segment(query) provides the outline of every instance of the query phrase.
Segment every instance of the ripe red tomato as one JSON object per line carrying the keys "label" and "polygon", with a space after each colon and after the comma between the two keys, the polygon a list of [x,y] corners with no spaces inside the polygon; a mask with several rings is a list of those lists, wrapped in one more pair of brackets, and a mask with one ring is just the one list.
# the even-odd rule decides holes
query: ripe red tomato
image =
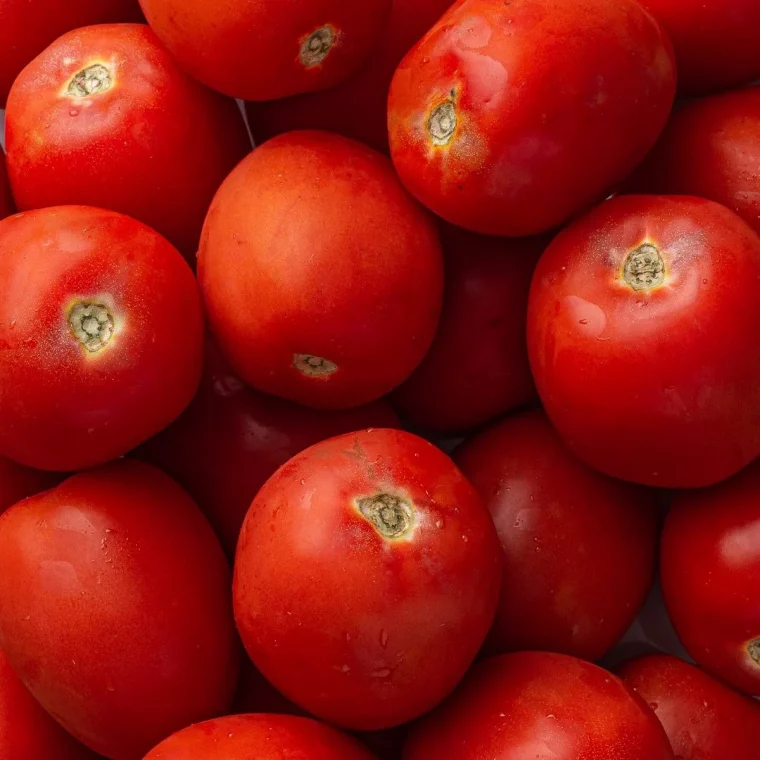
{"label": "ripe red tomato", "polygon": [[437,232],[433,221],[404,191],[386,158],[358,143],[327,132],[292,132],[269,141],[246,158],[225,181],[212,204],[202,235],[198,273],[214,335],[234,370],[246,382],[260,390],[317,408],[351,408],[382,397],[406,379],[425,356],[437,329],[443,290],[443,264]]}
{"label": "ripe red tomato", "polygon": [[230,606],[229,569],[214,533],[190,498],[166,476],[148,465],[127,460],[74,476],[55,489],[29,499],[7,511],[0,520],[0,642],[16,672],[45,709],[79,740],[112,760],[137,760],[162,738],[190,723],[220,714],[230,706],[237,678],[238,653]]}
{"label": "ripe red tomato", "polygon": [[746,84],[760,77],[760,56],[757,45],[757,31],[760,26],[760,4],[755,0],[658,0],[641,0],[643,6],[656,16],[668,33],[675,49],[677,63],[679,92],[686,95],[703,94]]}
{"label": "ripe red tomato", "polygon": [[0,5],[0,108],[4,108],[7,95],[16,77],[27,64],[57,38],[68,31],[85,25],[118,22],[140,21],[142,17],[137,0],[50,0],[1,0]]}
{"label": "ripe red tomato", "polygon": [[0,222],[0,417],[0,454],[32,467],[62,471],[81,469],[119,457],[173,421],[194,397],[202,367],[203,335],[201,304],[193,274],[175,249],[153,230],[130,218],[100,209],[73,206],[52,208],[15,215]]}
{"label": "ripe red tomato", "polygon": [[675,111],[658,143],[640,168],[626,185],[626,189],[644,192],[702,196],[723,204],[737,213],[760,235],[760,88],[750,88],[688,102]]}
{"label": "ripe red tomato", "polygon": [[560,654],[528,652],[502,656],[481,662],[470,673],[452,698],[413,728],[404,756],[405,760],[533,760],[673,760],[666,735],[654,715],[639,698],[616,677],[593,664]]}
{"label": "ripe red tomato", "polygon": [[189,727],[171,736],[148,753],[144,760],[254,760],[283,760],[288,757],[297,760],[373,760],[373,755],[355,740],[333,728],[307,718],[266,714],[227,716]]}
{"label": "ripe red tomato", "polygon": [[388,120],[392,158],[403,182],[423,203],[449,222],[480,233],[515,236],[531,235],[551,229],[599,199],[624,179],[646,154],[665,125],[675,94],[675,69],[670,46],[660,26],[633,0],[519,0],[459,0],[403,60],[390,88]]}
{"label": "ripe red tomato", "polygon": [[527,302],[532,273],[546,241],[538,239],[513,241],[477,235],[447,225],[442,233],[446,267],[446,287],[441,324],[431,349],[417,370],[395,393],[394,400],[404,417],[422,427],[438,431],[457,432],[468,430],[529,402],[536,396],[528,359],[525,334]]}
{"label": "ripe red tomato", "polygon": [[760,599],[757,593],[760,576],[760,462],[756,462],[732,479],[707,490],[677,495],[666,523],[661,545],[661,578],[665,602],[676,631],[691,656],[708,671],[749,694],[760,695]]}
{"label": "ripe red tomato", "polygon": [[528,315],[528,343],[535,380],[549,417],[575,453],[592,466],[609,475],[645,484],[682,488],[705,486],[729,477],[760,454],[760,353],[748,350],[760,333],[760,239],[737,215],[710,201],[691,197],[625,196],[608,201],[564,230],[544,253],[534,276]]}
{"label": "ripe red tomato", "polygon": [[209,340],[205,355],[205,367],[200,389],[191,405],[170,427],[146,443],[135,455],[158,466],[185,487],[207,516],[230,556],[234,554],[243,520],[257,492],[274,472],[293,456],[321,440],[368,427],[401,427],[398,417],[384,400],[346,412],[324,412],[305,408],[249,389],[233,374]]}
{"label": "ripe red tomato", "polygon": [[139,0],[152,28],[190,74],[210,87],[235,97],[251,100],[269,100],[326,88],[343,81],[373,56],[382,44],[392,0],[290,0],[286,3],[243,0]]}
{"label": "ripe red tomato", "polygon": [[625,663],[619,670],[619,675],[650,705],[665,728],[676,756],[683,760],[757,760],[760,743],[760,704],[735,692],[688,663],[668,655],[649,655]]}
{"label": "ripe red tomato", "polygon": [[0,220],[14,213],[15,206],[7,176],[6,161],[5,155],[0,145]]}
{"label": "ripe red tomato", "polygon": [[531,411],[508,419],[475,436],[458,449],[454,459],[482,496],[494,520],[504,555],[502,592],[496,620],[489,639],[489,651],[496,653],[533,649],[560,652],[591,660],[600,659],[625,634],[645,600],[654,576],[659,528],[659,515],[653,498],[647,490],[600,475],[576,459],[566,448],[541,411]]}
{"label": "ripe red tomato", "polygon": [[162,233],[192,261],[196,255],[203,219],[215,192],[228,173],[252,148],[240,110],[233,101],[210,91],[185,75],[146,25],[89,26],[64,35],[27,66],[15,82],[8,99],[7,124],[8,169],[17,205],[21,210],[67,204],[80,204],[106,208],[132,216]]}
{"label": "ripe red tomato", "polygon": [[0,514],[23,499],[51,487],[59,482],[59,477],[54,474],[37,470],[23,466],[4,457],[0,457]]}
{"label": "ripe red tomato", "polygon": [[323,90],[298,96],[265,102],[247,102],[246,107],[255,141],[259,143],[281,133],[298,129],[319,129],[337,133],[366,143],[379,151],[388,152],[387,111],[387,97],[393,75],[403,57],[451,4],[454,0],[393,0],[390,18],[379,49],[374,51],[368,63],[339,85]]}
{"label": "ripe red tomato", "polygon": [[244,523],[236,560],[233,594],[238,628],[252,660],[277,689],[309,712],[345,727],[360,730],[381,729],[404,723],[426,712],[451,692],[477,653],[492,622],[498,598],[501,572],[498,542],[493,524],[474,489],[444,453],[416,436],[396,430],[375,430],[346,435],[317,444],[291,460],[260,490]]}

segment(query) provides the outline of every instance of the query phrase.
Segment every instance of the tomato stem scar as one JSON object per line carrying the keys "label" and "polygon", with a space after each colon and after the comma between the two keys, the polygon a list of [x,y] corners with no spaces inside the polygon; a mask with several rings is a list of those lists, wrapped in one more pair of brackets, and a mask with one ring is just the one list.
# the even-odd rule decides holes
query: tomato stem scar
{"label": "tomato stem scar", "polygon": [[68,95],[79,98],[87,97],[97,93],[104,92],[111,88],[112,84],[112,79],[111,74],[108,68],[101,64],[95,64],[80,71],[74,76],[69,84],[67,91]]}
{"label": "tomato stem scar", "polygon": [[437,146],[445,146],[451,141],[456,130],[458,119],[455,105],[453,101],[449,100],[438,105],[432,112],[428,120],[427,128],[429,136],[433,144]]}
{"label": "tomato stem scar", "polygon": [[369,521],[381,535],[387,538],[397,538],[407,533],[412,525],[412,509],[410,504],[396,496],[385,493],[381,493],[374,496],[358,499],[357,504],[359,511],[365,519]]}
{"label": "tomato stem scar", "polygon": [[94,303],[79,302],[70,309],[68,316],[69,327],[72,334],[88,352],[94,353],[100,350],[109,343],[113,335],[114,329],[114,319],[108,308],[102,304]]}
{"label": "tomato stem scar", "polygon": [[303,374],[312,377],[320,377],[325,378],[335,373],[338,369],[338,365],[324,358],[308,354],[295,354],[293,361],[293,366]]}
{"label": "tomato stem scar", "polygon": [[760,666],[760,637],[750,642],[747,647],[747,650],[750,657],[756,665]]}
{"label": "tomato stem scar", "polygon": [[301,46],[299,56],[301,63],[307,68],[312,68],[322,63],[326,58],[334,44],[335,38],[335,33],[333,27],[329,25],[325,25],[312,32],[304,41]]}
{"label": "tomato stem scar", "polygon": [[624,281],[635,291],[651,289],[662,284],[665,278],[665,263],[658,249],[650,243],[644,243],[629,253],[624,263],[623,274]]}

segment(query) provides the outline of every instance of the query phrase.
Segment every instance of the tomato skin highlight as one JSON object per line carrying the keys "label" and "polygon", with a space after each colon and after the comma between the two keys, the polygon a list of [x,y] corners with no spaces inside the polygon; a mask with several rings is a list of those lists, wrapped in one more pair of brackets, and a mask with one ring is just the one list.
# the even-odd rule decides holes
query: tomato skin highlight
{"label": "tomato skin highlight", "polygon": [[25,685],[50,713],[81,742],[112,760],[139,760],[149,748],[173,731],[225,711],[231,705],[238,673],[238,652],[230,605],[230,572],[216,537],[197,507],[176,483],[149,465],[126,460],[74,476],[55,489],[29,499],[7,511],[0,520],[0,645]]}
{"label": "tomato skin highlight", "polygon": [[[15,82],[8,99],[7,122],[8,170],[18,207],[22,210],[67,204],[81,204],[110,209],[138,219],[165,235],[193,263],[196,255],[203,220],[216,190],[230,171],[251,149],[250,139],[237,104],[189,79],[180,69],[147,25],[141,24],[91,26],[71,32],[56,41],[27,66]],[[82,87],[70,94],[71,81],[98,64],[104,84],[88,96]]]}
{"label": "tomato skin highlight", "polygon": [[437,230],[430,216],[407,195],[384,156],[356,142],[323,132],[294,132],[274,138],[257,149],[236,168],[220,188],[205,223],[199,255],[198,274],[211,329],[222,352],[240,378],[257,389],[315,408],[344,409],[363,405],[384,396],[404,381],[422,360],[436,333],[443,294],[443,262]]}
{"label": "tomato skin highlight", "polygon": [[391,84],[388,111],[391,156],[401,179],[414,196],[446,221],[479,233],[519,237],[542,233],[558,226],[614,189],[646,155],[667,121],[675,94],[675,70],[671,47],[660,26],[633,0],[610,3],[605,0],[458,0],[402,61]]}
{"label": "tomato skin highlight", "polygon": [[445,454],[420,438],[401,431],[375,429],[338,437],[309,448],[280,469],[259,492],[244,522],[235,565],[233,594],[237,626],[250,657],[274,686],[304,709],[341,727],[366,731],[394,727],[421,715],[449,694],[470,665],[491,626],[498,598],[501,572],[498,541],[494,527],[476,492]]}
{"label": "tomato skin highlight", "polygon": [[755,297],[760,280],[760,239],[737,215],[710,201],[691,197],[621,196],[606,202],[562,231],[540,259],[533,281],[528,312],[528,345],[534,377],[548,416],[575,454],[594,468],[615,477],[648,485],[678,488],[704,487],[731,476],[760,454],[760,356],[746,353],[760,330],[760,301]]}
{"label": "tomato skin highlight", "polygon": [[490,653],[536,649],[559,652],[590,660],[599,660],[618,642],[635,618],[650,589],[654,575],[660,519],[653,496],[647,490],[606,477],[588,468],[568,451],[542,411],[530,411],[504,420],[469,439],[455,452],[455,462],[480,493],[495,522],[503,550],[503,579],[500,603],[487,646]]}
{"label": "tomato skin highlight", "polygon": [[760,546],[756,540],[760,526],[760,464],[755,462],[733,478],[709,489],[676,495],[666,521],[661,546],[661,579],[665,603],[672,622],[684,646],[697,663],[708,672],[750,695],[760,696],[760,605],[756,592],[760,578]]}
{"label": "tomato skin highlight", "polygon": [[666,654],[654,654],[627,661],[618,671],[618,675],[650,705],[665,728],[676,756],[684,760],[755,760],[760,742],[760,704],[734,691],[687,662]]}
{"label": "tomato skin highlight", "polygon": [[6,158],[1,145],[0,148],[0,220],[14,213],[15,209],[15,203],[12,196],[7,175]]}

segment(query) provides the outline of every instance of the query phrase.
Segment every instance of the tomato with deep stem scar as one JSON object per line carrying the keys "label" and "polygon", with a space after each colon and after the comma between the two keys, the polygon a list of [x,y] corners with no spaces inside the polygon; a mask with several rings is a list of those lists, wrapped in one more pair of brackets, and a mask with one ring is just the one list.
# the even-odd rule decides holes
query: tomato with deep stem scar
{"label": "tomato with deep stem scar", "polygon": [[11,192],[7,174],[6,159],[2,146],[0,146],[0,220],[12,214],[15,210],[15,204]]}
{"label": "tomato with deep stem scar", "polygon": [[731,476],[760,454],[760,352],[748,351],[760,333],[760,239],[735,213],[711,201],[684,196],[621,196],[604,203],[562,231],[542,256],[534,276],[528,311],[529,354],[538,390],[550,419],[576,455],[605,474],[644,484],[677,488],[705,487]]}

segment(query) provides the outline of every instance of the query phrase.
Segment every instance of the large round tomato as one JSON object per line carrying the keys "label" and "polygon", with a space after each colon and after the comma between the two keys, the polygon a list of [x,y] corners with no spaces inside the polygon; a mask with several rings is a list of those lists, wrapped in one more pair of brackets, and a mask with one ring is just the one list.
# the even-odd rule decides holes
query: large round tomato
{"label": "large round tomato", "polygon": [[531,401],[536,395],[528,360],[525,333],[527,302],[532,273],[545,241],[537,239],[513,241],[478,235],[447,225],[442,232],[446,266],[446,286],[441,324],[431,349],[419,367],[394,395],[396,405],[407,419],[422,427],[438,431],[457,432],[470,429]]}
{"label": "large round tomato", "polygon": [[456,452],[455,461],[480,493],[492,515],[502,545],[504,560],[501,600],[489,642],[489,651],[498,652],[537,649],[561,652],[592,660],[600,659],[621,637],[636,617],[653,581],[659,528],[658,512],[650,494],[642,488],[611,479],[590,469],[568,451],[542,412],[533,410],[500,423],[469,440]]}
{"label": "large round tomato", "polygon": [[7,176],[6,161],[5,155],[0,145],[0,220],[12,214],[15,210],[15,206]]}
{"label": "large round tomato", "polygon": [[619,675],[650,705],[665,728],[676,756],[682,760],[756,760],[760,743],[760,704],[737,693],[690,664],[675,657],[655,654],[638,658],[625,663],[618,671]]}
{"label": "large round tomato", "polygon": [[691,197],[624,196],[608,201],[561,232],[541,259],[533,279],[528,318],[529,350],[536,384],[550,418],[575,453],[600,471],[635,482],[668,487],[702,487],[729,477],[760,454],[760,352],[752,350],[760,333],[760,239],[737,215],[713,202]]}
{"label": "large round tomato", "polygon": [[476,492],[444,453],[416,436],[396,430],[375,430],[346,435],[314,445],[282,467],[259,492],[243,525],[235,566],[234,603],[238,628],[250,656],[265,676],[285,695],[315,715],[347,728],[370,730],[398,725],[421,715],[449,694],[475,657],[493,621],[501,578],[499,546],[493,524]]}
{"label": "large round tomato", "polygon": [[246,107],[254,138],[259,143],[281,133],[298,129],[322,129],[362,141],[379,150],[388,151],[387,113],[387,97],[393,75],[402,58],[451,4],[454,0],[393,0],[390,19],[379,48],[372,54],[368,63],[341,84],[330,88],[293,97],[265,102],[247,102]]}
{"label": "large round tomato", "polygon": [[627,176],[651,148],[667,120],[675,93],[675,69],[670,46],[658,23],[634,0],[512,0],[459,0],[403,60],[394,77],[390,91],[388,118],[391,154],[401,179],[416,197],[447,221],[480,233],[516,236],[529,235],[553,228],[597,200]]}
{"label": "large round tomato", "polygon": [[141,15],[137,0],[47,0],[0,0],[0,108],[4,108],[7,95],[16,77],[28,63],[58,37],[69,31],[87,25],[117,22],[140,21]]}
{"label": "large round tomato", "polygon": [[760,460],[732,479],[707,490],[677,495],[667,519],[661,547],[661,578],[665,602],[676,631],[689,654],[706,670],[750,694],[760,696],[760,598],[757,592],[760,580]]}
{"label": "large round tomato", "polygon": [[136,452],[137,456],[158,466],[184,486],[206,514],[230,556],[234,554],[243,520],[257,492],[270,476],[290,458],[313,444],[334,436],[370,427],[401,427],[398,418],[387,402],[381,401],[345,412],[327,412],[308,409],[255,391],[246,386],[232,373],[211,342],[207,342],[204,373],[199,392],[187,410],[167,429],[149,441]]}
{"label": "large round tomato", "polygon": [[13,507],[0,518],[0,644],[21,679],[48,712],[84,744],[113,760],[138,760],[150,748],[173,731],[227,710],[232,699],[237,675],[238,653],[230,605],[229,569],[214,533],[191,499],[174,482],[154,468],[138,462],[124,461],[74,476],[56,488]]}
{"label": "large round tomato", "polygon": [[667,737],[655,716],[640,699],[617,678],[595,665],[560,654],[528,652],[501,656],[481,662],[471,672],[453,697],[414,728],[404,754],[405,760],[540,760],[673,760]]}
{"label": "large round tomato", "polygon": [[56,484],[60,476],[50,473],[29,468],[0,456],[0,514],[10,507],[27,497],[40,492]]}
{"label": "large round tomato", "polygon": [[93,25],[62,36],[23,70],[9,94],[6,120],[9,176],[18,208],[25,209],[66,204],[81,204],[110,209],[136,218],[165,235],[191,260],[195,260],[202,223],[214,193],[228,173],[250,149],[251,144],[240,110],[234,102],[203,87],[185,75],[146,25]]}
{"label": "large round tomato", "polygon": [[180,63],[190,74],[210,87],[235,97],[253,100],[270,100],[329,87],[345,79],[373,56],[383,43],[392,0],[291,0],[287,2],[260,0],[139,0],[151,26]]}
{"label": "large round tomato", "polygon": [[59,471],[75,470],[105,462],[122,455],[173,421],[191,400],[199,382],[202,365],[203,337],[201,304],[192,271],[167,240],[139,222],[109,211],[75,206],[50,208],[16,215],[0,222],[0,379],[0,454],[30,466]]}
{"label": "large round tomato", "polygon": [[214,335],[238,376],[255,388],[311,406],[326,408],[351,408],[381,397],[405,380],[422,360],[436,334],[443,292],[443,264],[435,223],[404,191],[386,157],[356,142],[323,132],[293,132],[270,140],[245,159],[225,181],[212,204],[203,232],[199,257],[199,277]]}

